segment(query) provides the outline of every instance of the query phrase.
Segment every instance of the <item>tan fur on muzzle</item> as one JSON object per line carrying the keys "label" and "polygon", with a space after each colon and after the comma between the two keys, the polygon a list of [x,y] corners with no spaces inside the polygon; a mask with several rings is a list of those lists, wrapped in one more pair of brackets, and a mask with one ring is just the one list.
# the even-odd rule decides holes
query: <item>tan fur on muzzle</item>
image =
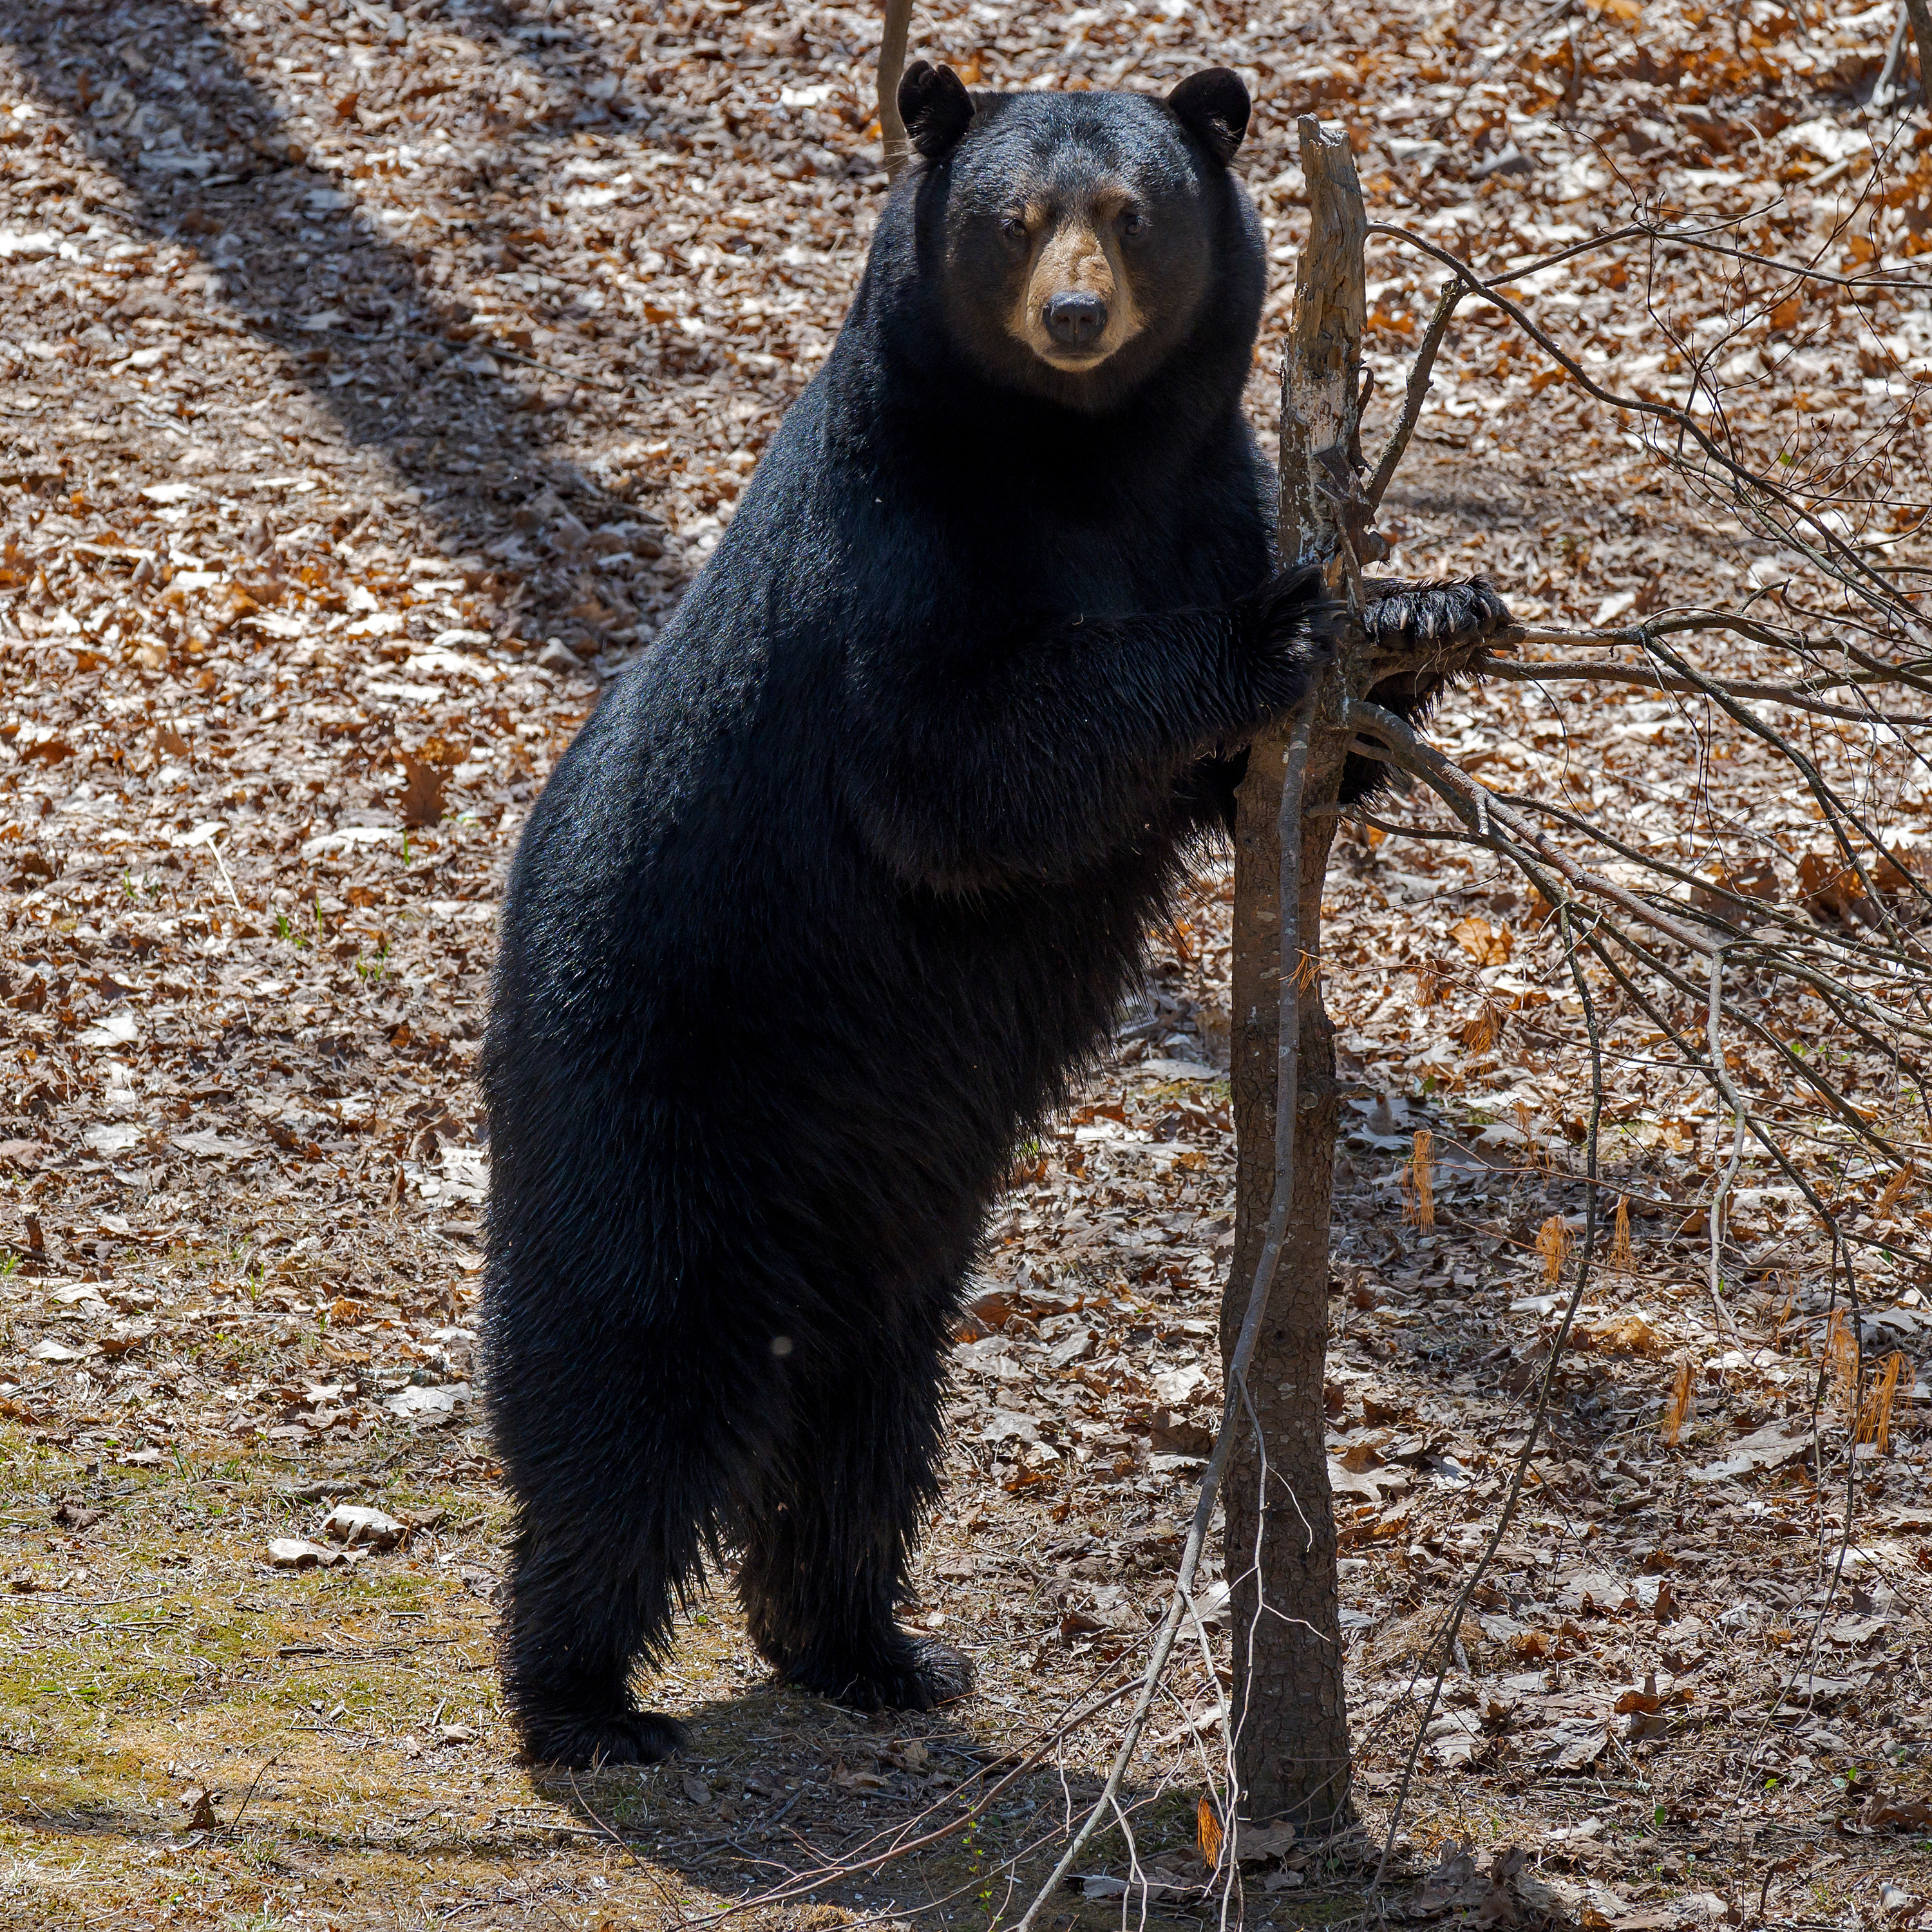
{"label": "tan fur on muzzle", "polygon": [[[1112,356],[1140,332],[1144,325],[1108,220],[1096,225],[1093,210],[1072,210],[1049,226],[1043,223],[1035,232],[1034,254],[1018,305],[1009,324],[1011,333],[1050,365],[1069,370],[1090,369]],[[1047,328],[1046,306],[1056,297],[1073,293],[1096,296],[1107,305],[1106,326],[1092,344],[1076,351],[1055,341]]]}

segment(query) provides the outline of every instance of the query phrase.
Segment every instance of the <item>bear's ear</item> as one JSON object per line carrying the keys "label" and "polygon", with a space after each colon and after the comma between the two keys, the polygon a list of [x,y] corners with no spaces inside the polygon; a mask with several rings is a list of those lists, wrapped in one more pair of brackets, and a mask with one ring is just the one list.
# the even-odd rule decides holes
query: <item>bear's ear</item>
{"label": "bear's ear", "polygon": [[1239,76],[1225,68],[1214,68],[1196,73],[1178,84],[1166,98],[1166,104],[1185,126],[1225,164],[1231,162],[1244,137],[1250,115],[1250,95]]}
{"label": "bear's ear", "polygon": [[919,60],[908,68],[898,85],[896,102],[911,146],[927,160],[939,159],[957,142],[974,116],[975,106],[963,83],[951,68]]}

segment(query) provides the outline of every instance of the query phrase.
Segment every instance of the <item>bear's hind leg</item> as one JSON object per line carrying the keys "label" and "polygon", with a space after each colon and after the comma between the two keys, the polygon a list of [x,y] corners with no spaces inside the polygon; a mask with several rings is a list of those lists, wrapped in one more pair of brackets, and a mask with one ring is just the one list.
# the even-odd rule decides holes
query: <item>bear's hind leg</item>
{"label": "bear's hind leg", "polygon": [[663,1572],[614,1571],[611,1552],[579,1540],[545,1540],[527,1526],[516,1538],[508,1586],[502,1643],[504,1685],[529,1762],[585,1769],[600,1764],[650,1763],[670,1756],[689,1742],[684,1726],[668,1715],[639,1710],[630,1695],[627,1681],[634,1661],[662,1649],[670,1627],[670,1588]]}
{"label": "bear's hind leg", "polygon": [[737,1585],[754,1643],[781,1676],[798,1686],[854,1708],[926,1710],[965,1694],[972,1684],[971,1666],[950,1646],[902,1628],[893,1613],[906,1594],[908,1562],[925,1516],[938,1494],[941,1448],[942,1338],[838,1375],[797,1407],[795,1431],[773,1458],[762,1493],[745,1526],[746,1554]]}

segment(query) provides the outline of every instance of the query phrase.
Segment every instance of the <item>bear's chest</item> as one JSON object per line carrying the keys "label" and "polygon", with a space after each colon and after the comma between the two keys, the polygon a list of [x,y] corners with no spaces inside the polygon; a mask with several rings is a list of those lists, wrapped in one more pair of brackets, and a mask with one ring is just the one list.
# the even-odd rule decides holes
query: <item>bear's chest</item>
{"label": "bear's chest", "polygon": [[980,611],[1000,604],[1014,617],[1046,613],[1111,617],[1221,602],[1252,587],[1265,568],[1266,529],[1243,494],[1225,491],[1215,478],[1187,477],[1158,492],[1120,487],[1120,479],[1066,478],[1065,488],[1036,475],[1011,478],[1004,495],[980,499],[963,512],[956,502],[936,534],[948,594],[966,596]]}

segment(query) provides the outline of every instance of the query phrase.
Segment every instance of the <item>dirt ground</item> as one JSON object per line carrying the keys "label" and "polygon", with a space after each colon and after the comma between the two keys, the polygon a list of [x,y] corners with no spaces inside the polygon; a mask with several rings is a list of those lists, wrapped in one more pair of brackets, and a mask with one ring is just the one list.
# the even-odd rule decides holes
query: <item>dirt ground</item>
{"label": "dirt ground", "polygon": [[[746,1923],[938,1925],[1010,1920],[1112,1754],[1123,1706],[1059,1733],[1141,1666],[1218,1408],[1215,1319],[1232,1240],[1224,860],[1206,856],[1112,1060],[1015,1176],[958,1349],[955,1450],[910,1616],[973,1658],[979,1686],[932,1718],[866,1718],[772,1687],[720,1591],[649,1691],[692,1725],[675,1765],[557,1782],[513,1763],[491,1663],[503,1500],[473,1376],[480,1215],[488,1156],[471,1082],[504,866],[530,804],[611,676],[648,647],[723,526],[778,416],[822,358],[884,192],[865,13],[784,2],[14,0],[0,19],[0,1924],[350,1928],[709,1923],[739,1901]],[[1728,1148],[1728,1122],[1600,984],[1607,1018],[1606,1171],[1628,1203],[1557,1385],[1525,1506],[1479,1590],[1400,1820],[1389,1886],[1368,1892],[1414,1730],[1417,1671],[1493,1522],[1569,1280],[1548,1230],[1576,1226],[1588,1104],[1580,1012],[1553,933],[1488,858],[1436,842],[1346,830],[1328,907],[1325,994],[1340,1028],[1353,1124],[1339,1159],[1330,1474],[1364,1834],[1247,1874],[1244,1923],[1316,1925],[1369,1916],[1646,1928],[1923,1924],[1932,1898],[1928,1196],[1864,1161],[1758,1046],[1732,1062],[1863,1240],[1858,1342],[1874,1364],[1898,1359],[1888,1439],[1852,1451],[1822,1234],[1768,1169],[1747,1164],[1729,1230],[1720,1302],[1706,1283],[1702,1202]],[[1658,5],[1418,7],[1251,16],[1197,0],[1055,10],[1007,0],[922,10],[914,49],[986,86],[1158,88],[1216,62],[1238,68],[1257,100],[1244,170],[1270,231],[1274,270],[1252,400],[1271,442],[1272,388],[1300,227],[1295,115],[1346,118],[1374,218],[1508,272],[1621,220],[1635,195],[1847,266],[1912,256],[1924,226],[1922,116],[1884,123],[1866,105],[1893,12]],[[1573,623],[1738,596],[1792,562],[1688,492],[1606,412],[1480,320],[1460,324],[1385,524],[1395,568],[1489,570],[1522,614]],[[1857,514],[1910,538],[1932,302],[1918,290],[1806,301],[1768,316],[1708,264],[1632,250],[1538,272],[1527,291],[1585,355],[1642,392],[1688,342],[1720,343],[1766,434],[1797,450],[1884,446],[1890,468]],[[1438,741],[1522,791],[1567,798],[1697,867],[1755,855],[1793,897],[1816,816],[1761,752],[1693,706],[1512,684],[1462,694],[1435,721]],[[1198,1801],[1224,1785],[1216,1688],[1226,1656],[1184,1658],[1061,1928],[1215,1910],[1198,1851]],[[1922,762],[1828,723],[1807,741],[1893,833],[1932,838]],[[1436,278],[1391,242],[1371,254],[1372,364],[1396,390]],[[1909,1069],[1843,1055],[1843,1078],[1931,1160]],[[1414,1197],[1418,1132],[1434,1136],[1433,1227]],[[1780,1038],[1817,1038],[1818,1012],[1766,1000]],[[1876,226],[1844,198],[1884,148]]]}

